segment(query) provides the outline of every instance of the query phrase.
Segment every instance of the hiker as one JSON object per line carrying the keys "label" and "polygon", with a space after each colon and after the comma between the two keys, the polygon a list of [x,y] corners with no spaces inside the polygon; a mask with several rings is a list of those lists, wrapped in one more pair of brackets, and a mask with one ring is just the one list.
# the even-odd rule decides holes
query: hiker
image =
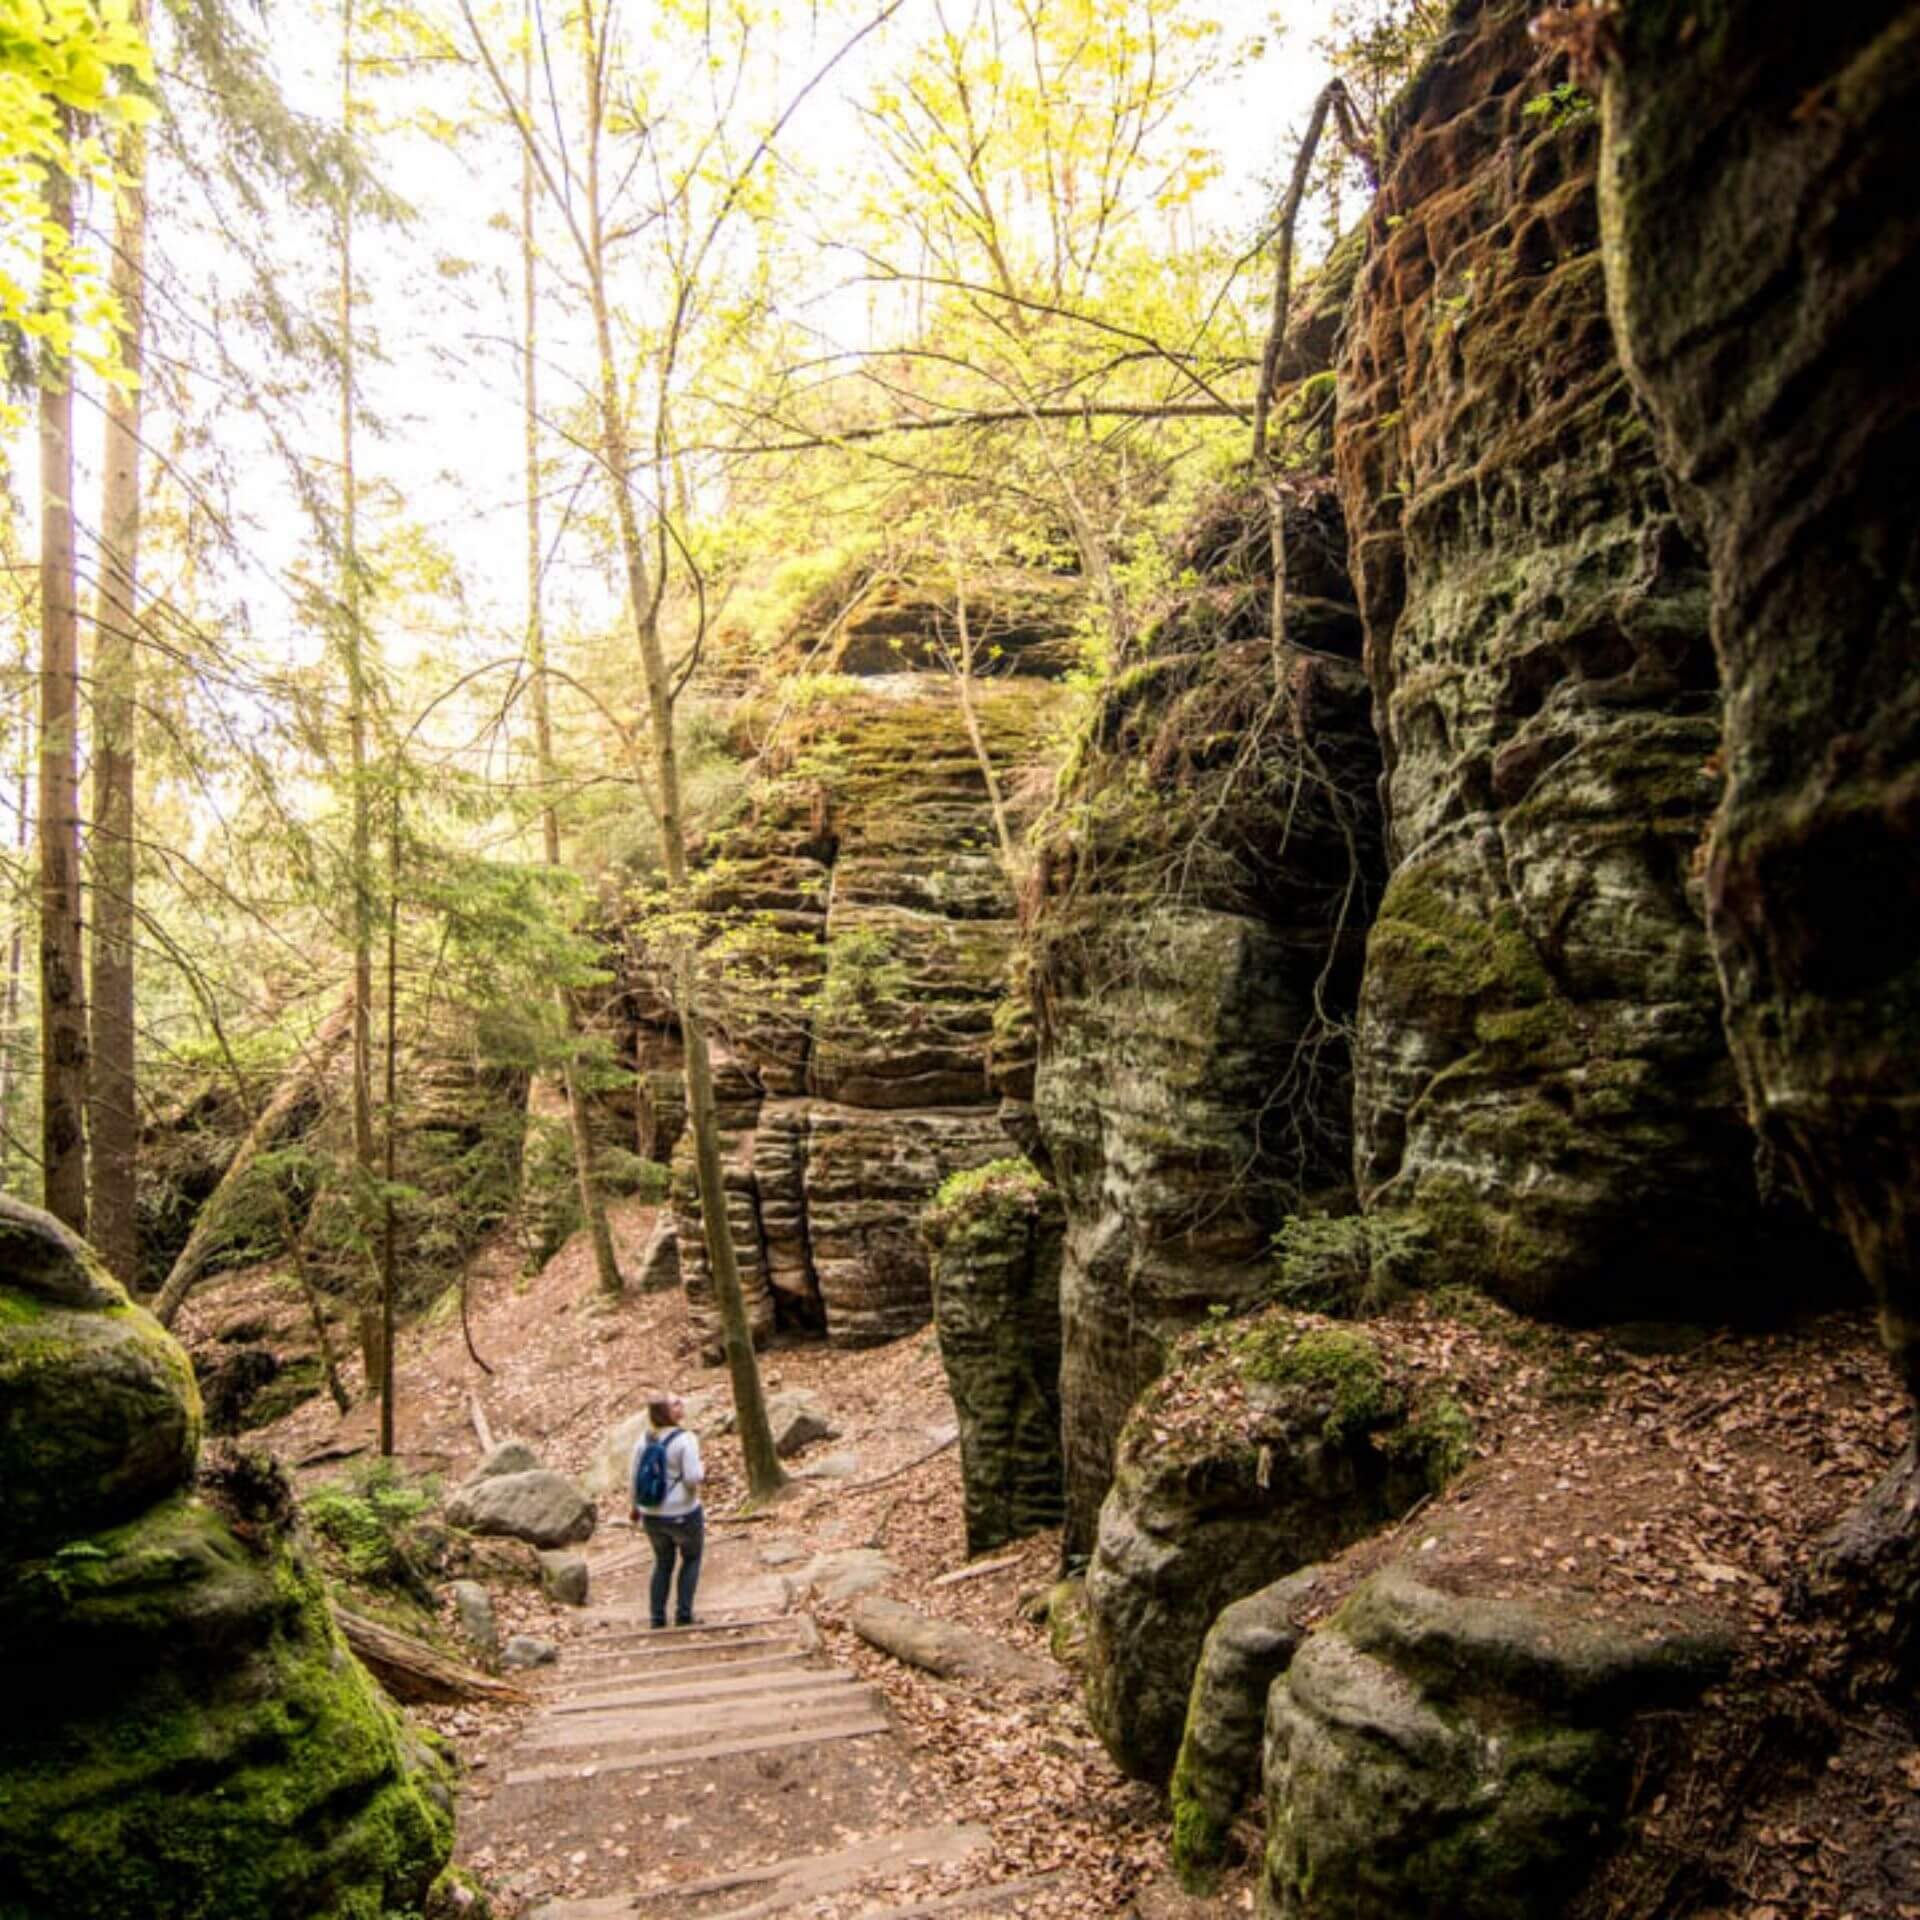
{"label": "hiker", "polygon": [[673,1585],[676,1555],[679,1561],[676,1625],[695,1625],[693,1609],[704,1543],[704,1512],[699,1490],[706,1477],[696,1438],[680,1426],[685,1402],[679,1395],[664,1395],[648,1401],[649,1430],[634,1454],[630,1520],[643,1523],[655,1558],[651,1587],[651,1626],[665,1628],[669,1592]]}

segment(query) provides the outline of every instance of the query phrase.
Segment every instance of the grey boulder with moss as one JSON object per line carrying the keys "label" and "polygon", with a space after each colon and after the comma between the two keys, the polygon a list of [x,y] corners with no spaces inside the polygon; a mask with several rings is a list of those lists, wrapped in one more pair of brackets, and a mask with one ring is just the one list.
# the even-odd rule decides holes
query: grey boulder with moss
{"label": "grey boulder with moss", "polygon": [[1064,1216],[1057,1193],[1029,1162],[1009,1158],[952,1178],[943,1185],[920,1225],[932,1255],[935,1321],[941,1356],[958,1418],[969,1554],[977,1554],[1059,1523],[1065,1508],[1059,1375],[1062,1342],[1059,1291]]}
{"label": "grey boulder with moss", "polygon": [[1260,1783],[1268,1696],[1274,1683],[1286,1670],[1306,1633],[1298,1618],[1319,1586],[1324,1569],[1308,1566],[1224,1608],[1207,1635],[1192,1688],[1182,1741],[1171,1784],[1174,1864],[1184,1879],[1200,1878],[1223,1859],[1231,1820]]}
{"label": "grey boulder with moss", "polygon": [[6,1516],[0,1539],[0,1914],[97,1920],[375,1920],[422,1909],[452,1847],[451,1800],[444,1763],[407,1729],[339,1639],[323,1588],[288,1533],[289,1493],[276,1470],[225,1468],[211,1483],[221,1506],[192,1494],[200,1408],[184,1353],[100,1269],[86,1248],[43,1212],[0,1198],[0,1476]]}
{"label": "grey boulder with moss", "polygon": [[446,1501],[445,1516],[449,1523],[480,1535],[503,1535],[546,1549],[565,1547],[591,1538],[597,1517],[593,1500],[572,1477],[552,1470],[536,1469],[499,1474],[467,1483],[455,1491]]}
{"label": "grey boulder with moss", "polygon": [[1169,1370],[1140,1400],[1122,1433],[1115,1483],[1101,1510],[1097,1546],[1087,1574],[1087,1702],[1091,1720],[1118,1765],[1136,1778],[1165,1783],[1175,1765],[1204,1639],[1223,1607],[1310,1563],[1325,1559],[1404,1512],[1458,1462],[1458,1441],[1435,1413],[1444,1403],[1416,1385],[1393,1357],[1389,1335],[1274,1308],[1247,1321],[1210,1324],[1189,1334],[1176,1348]]}
{"label": "grey boulder with moss", "polygon": [[1265,1760],[1268,1830],[1263,1909],[1281,1920],[1527,1920],[1562,1911],[1600,1858],[1623,1810],[1631,1776],[1630,1728],[1637,1714],[1688,1704],[1728,1670],[1731,1643],[1676,1615],[1597,1621],[1561,1605],[1445,1594],[1392,1567],[1358,1589],[1332,1621],[1306,1640],[1269,1696]]}

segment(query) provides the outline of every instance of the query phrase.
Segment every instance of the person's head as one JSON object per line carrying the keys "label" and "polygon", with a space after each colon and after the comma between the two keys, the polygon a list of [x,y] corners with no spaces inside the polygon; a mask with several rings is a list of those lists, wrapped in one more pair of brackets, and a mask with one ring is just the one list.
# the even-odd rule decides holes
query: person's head
{"label": "person's head", "polygon": [[665,1429],[679,1424],[684,1414],[684,1398],[676,1393],[667,1393],[654,1396],[649,1400],[648,1409],[650,1424],[657,1429]]}

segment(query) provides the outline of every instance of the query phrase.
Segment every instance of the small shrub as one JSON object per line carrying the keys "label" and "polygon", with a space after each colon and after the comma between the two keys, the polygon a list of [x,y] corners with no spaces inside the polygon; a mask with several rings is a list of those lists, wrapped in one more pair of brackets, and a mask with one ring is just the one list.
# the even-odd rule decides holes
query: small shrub
{"label": "small shrub", "polygon": [[1339,1317],[1355,1317],[1378,1305],[1384,1296],[1412,1282],[1427,1246],[1427,1230],[1418,1220],[1389,1215],[1289,1218],[1274,1239],[1277,1274],[1273,1287],[1274,1297],[1291,1308]]}
{"label": "small shrub", "polygon": [[303,1501],[302,1515],[340,1577],[355,1584],[404,1590],[432,1605],[436,1599],[408,1538],[412,1525],[435,1504],[436,1493],[431,1481],[410,1481],[392,1462],[382,1460],[354,1467],[345,1477],[323,1484]]}

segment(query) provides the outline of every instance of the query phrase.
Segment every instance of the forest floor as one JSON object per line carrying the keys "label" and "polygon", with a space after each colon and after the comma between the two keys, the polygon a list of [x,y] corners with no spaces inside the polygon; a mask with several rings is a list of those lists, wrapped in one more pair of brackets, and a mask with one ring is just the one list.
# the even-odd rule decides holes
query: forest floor
{"label": "forest floor", "polygon": [[[931,1329],[877,1349],[845,1353],[814,1342],[775,1346],[761,1358],[767,1387],[816,1391],[842,1430],[788,1464],[802,1474],[827,1460],[830,1474],[804,1478],[765,1520],[728,1521],[745,1489],[737,1442],[704,1433],[711,1525],[697,1611],[716,1631],[654,1642],[634,1625],[651,1556],[618,1496],[601,1497],[588,1609],[556,1607],[527,1585],[494,1590],[500,1629],[558,1641],[560,1662],[531,1676],[529,1707],[414,1709],[455,1743],[465,1767],[458,1857],[489,1887],[499,1913],[562,1920],[656,1912],[628,1895],[671,1888],[677,1917],[794,1913],[820,1920],[967,1912],[1176,1920],[1252,1911],[1251,1865],[1194,1899],[1172,1880],[1162,1797],[1119,1774],[1091,1732],[1070,1679],[1020,1698],[984,1681],[937,1680],[867,1647],[848,1624],[851,1601],[790,1593],[816,1556],[877,1551],[891,1566],[882,1591],[927,1613],[962,1621],[1044,1660],[1045,1634],[1020,1609],[1058,1577],[1057,1533],[984,1557],[963,1582],[939,1584],[968,1567],[952,1406]],[[396,1450],[403,1469],[458,1484],[481,1456],[471,1405],[477,1395],[493,1435],[521,1437],[554,1467],[587,1473],[609,1428],[638,1411],[655,1387],[726,1395],[724,1370],[701,1366],[679,1292],[632,1294],[610,1311],[596,1298],[589,1249],[579,1235],[533,1278],[505,1236],[470,1268],[468,1313],[479,1369],[454,1314],[405,1336],[396,1374]],[[257,1434],[306,1489],[373,1453],[375,1408],[361,1400],[343,1420],[322,1396]],[[256,1292],[278,1284],[264,1273],[209,1283],[182,1321],[190,1338],[257,1310]],[[636,1269],[653,1212],[625,1205],[613,1217],[624,1266]],[[820,1856],[810,1876],[741,1879],[743,1871]],[[636,1767],[635,1744],[716,1750]],[[714,1683],[713,1703],[658,1699]],[[748,1659],[765,1692],[723,1668]],[[624,1702],[611,1716],[589,1707],[599,1696]]]}
{"label": "forest floor", "polygon": [[[708,1430],[710,1553],[699,1602],[706,1633],[656,1640],[637,1626],[649,1556],[616,1494],[601,1498],[589,1609],[556,1608],[527,1584],[495,1592],[502,1633],[535,1632],[562,1647],[522,1707],[424,1709],[466,1763],[459,1856],[494,1892],[501,1915],[580,1920],[672,1913],[693,1920],[799,1913],[821,1920],[886,1920],[965,1911],[1156,1920],[1253,1910],[1258,1810],[1241,1821],[1238,1856],[1208,1899],[1182,1894],[1171,1876],[1163,1798],[1117,1773],[1091,1731],[1070,1678],[1035,1690],[929,1677],[869,1648],[808,1575],[823,1554],[885,1555],[885,1593],[1045,1658],[1026,1605],[1057,1577],[1058,1536],[1044,1534],[968,1569],[952,1408],[931,1330],[864,1352],[778,1344],[761,1361],[767,1386],[816,1391],[842,1429],[789,1464],[807,1476],[766,1517],[732,1519],[744,1489],[737,1444]],[[1558,1597],[1583,1612],[1674,1611],[1721,1620],[1747,1651],[1691,1749],[1649,1766],[1631,1815],[1635,1842],[1595,1888],[1594,1912],[1650,1918],[1681,1910],[1739,1920],[1920,1920],[1920,1752],[1909,1720],[1846,1702],[1845,1648],[1796,1592],[1817,1540],[1905,1441],[1904,1410],[1864,1313],[1837,1313],[1766,1334],[1552,1333],[1483,1306],[1464,1318],[1424,1305],[1388,1326],[1403,1363],[1441,1373],[1474,1415],[1481,1457],[1442,1496],[1340,1558],[1322,1589],[1322,1611],[1385,1559],[1405,1555],[1430,1582],[1488,1596]],[[475,1398],[493,1434],[527,1439],[549,1465],[588,1473],[609,1431],[664,1385],[726,1401],[724,1373],[700,1364],[678,1291],[599,1301],[582,1238],[529,1278],[505,1235],[468,1274],[472,1357],[457,1314],[409,1331],[397,1375],[401,1464],[454,1486],[479,1460]],[[259,1435],[307,1486],[373,1454],[374,1408],[361,1402],[344,1420],[320,1397]],[[259,1311],[268,1275],[212,1283],[191,1305],[189,1337]],[[618,1208],[615,1234],[630,1271],[653,1225],[650,1209]]]}

